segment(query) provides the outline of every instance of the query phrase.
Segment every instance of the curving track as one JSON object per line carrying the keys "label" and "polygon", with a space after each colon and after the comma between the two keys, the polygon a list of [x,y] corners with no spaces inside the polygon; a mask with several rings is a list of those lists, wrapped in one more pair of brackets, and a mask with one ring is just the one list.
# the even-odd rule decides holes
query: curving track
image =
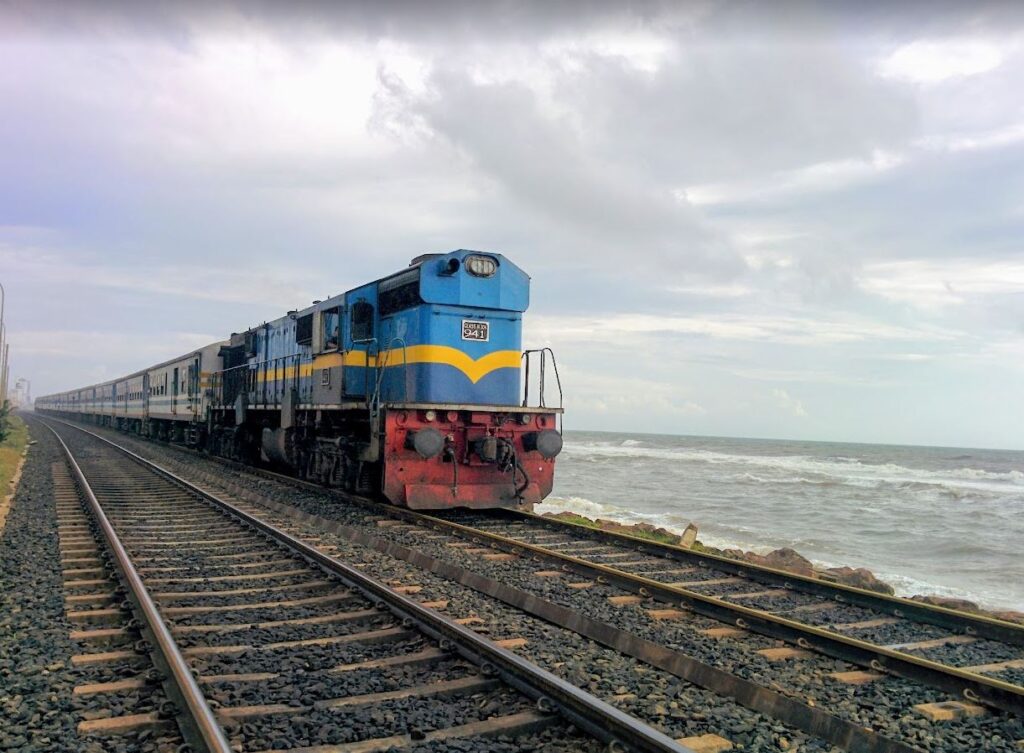
{"label": "curving track", "polygon": [[[300,750],[358,753],[432,744],[434,750],[459,740],[483,751],[497,735],[507,751],[519,748],[506,742],[517,737],[525,749],[599,750],[598,740],[636,751],[685,751],[690,750],[648,726],[530,664],[512,652],[241,509],[75,428],[48,423],[62,441],[73,473],[120,574],[146,641],[136,646],[136,653],[149,652],[161,670],[184,737],[198,750]],[[248,701],[216,703],[212,696]]]}

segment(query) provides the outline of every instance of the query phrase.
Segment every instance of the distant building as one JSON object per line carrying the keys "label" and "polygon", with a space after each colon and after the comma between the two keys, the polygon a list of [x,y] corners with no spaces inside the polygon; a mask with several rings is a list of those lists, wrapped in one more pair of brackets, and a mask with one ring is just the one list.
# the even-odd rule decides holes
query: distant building
{"label": "distant building", "polygon": [[32,400],[30,391],[31,387],[30,381],[24,378],[19,378],[13,388],[7,396],[12,408],[30,408],[32,404]]}

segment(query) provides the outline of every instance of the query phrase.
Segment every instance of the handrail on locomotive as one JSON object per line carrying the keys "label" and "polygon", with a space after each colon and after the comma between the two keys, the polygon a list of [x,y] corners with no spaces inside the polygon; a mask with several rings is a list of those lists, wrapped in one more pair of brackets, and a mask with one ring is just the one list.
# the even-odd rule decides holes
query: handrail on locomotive
{"label": "handrail on locomotive", "polygon": [[559,431],[564,430],[564,413],[562,413],[564,397],[556,360],[553,351],[549,346],[537,349],[529,349],[522,351],[521,362],[524,366],[524,393],[522,407],[529,407],[531,361],[533,355],[537,354],[539,362],[538,377],[538,407],[548,407],[545,402],[546,370],[546,358],[550,356],[559,396],[558,408],[559,412]]}
{"label": "handrail on locomotive", "polygon": [[[301,367],[305,364],[312,364],[314,358],[301,354],[293,354],[253,363],[247,363],[212,372],[210,376],[210,385],[207,393],[212,408],[227,408],[233,406],[240,393],[244,393],[247,404],[257,403],[268,406],[280,406],[288,389],[296,389],[300,399],[311,399],[312,383],[302,384]],[[260,401],[253,400],[258,394]],[[292,370],[289,376],[288,368]]]}

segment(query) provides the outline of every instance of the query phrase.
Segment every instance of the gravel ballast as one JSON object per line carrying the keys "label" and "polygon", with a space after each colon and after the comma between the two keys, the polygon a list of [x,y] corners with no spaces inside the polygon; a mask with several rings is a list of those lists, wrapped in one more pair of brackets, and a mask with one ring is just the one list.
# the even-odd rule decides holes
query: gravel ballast
{"label": "gravel ballast", "polygon": [[149,712],[164,699],[157,688],[147,687],[134,692],[73,697],[75,685],[110,681],[136,675],[149,665],[110,665],[72,667],[71,656],[99,649],[72,642],[68,632],[84,627],[70,624],[65,617],[62,573],[51,465],[63,462],[63,456],[49,432],[33,421],[29,428],[36,443],[31,445],[9,516],[0,539],[0,609],[0,750],[27,753],[82,751],[86,753],[122,752],[127,753],[171,753],[182,743],[177,733],[132,735],[111,739],[91,739],[80,736],[75,729],[83,719]]}
{"label": "gravel ballast", "polygon": [[[828,673],[852,669],[849,665],[820,656],[789,662],[770,662],[753,651],[779,645],[769,638],[748,634],[739,639],[713,639],[700,632],[721,623],[694,615],[668,622],[652,622],[642,606],[612,607],[606,597],[625,593],[615,588],[597,585],[581,590],[567,587],[577,576],[550,578],[535,575],[544,565],[523,558],[505,562],[489,561],[446,545],[446,538],[426,538],[417,530],[376,526],[380,514],[339,502],[335,496],[294,488],[286,483],[234,472],[211,460],[148,443],[132,442],[134,450],[196,475],[197,470],[205,474],[199,483],[235,493],[258,494],[308,513],[322,515],[457,564],[470,567],[481,574],[511,584],[630,632],[680,649],[694,657],[768,687],[780,689],[890,737],[928,750],[951,751],[971,750],[1016,751],[1015,741],[1024,735],[1019,719],[999,714],[940,724],[931,723],[910,710],[914,704],[950,700],[945,694],[899,678],[888,677],[865,685],[845,685],[827,678]],[[665,693],[643,694],[644,687],[614,680],[621,675],[609,672],[586,672],[599,664],[592,654],[579,654],[570,637],[561,634],[551,647],[559,660],[546,667],[582,684],[602,696],[637,696],[620,702],[625,708],[645,706],[647,717],[673,722],[698,707],[697,715],[666,728],[666,732],[688,734],[702,714],[722,735],[748,746],[758,742],[735,739],[752,731],[755,737],[770,729],[771,720],[741,720],[745,709],[734,712],[735,704],[714,696],[672,706],[674,698]],[[458,594],[466,608],[495,615],[493,625],[507,625],[515,610],[483,605],[479,596],[448,582],[435,583],[428,574],[410,575],[406,564],[391,566],[420,582],[431,597],[438,593]],[[374,576],[390,565],[368,553],[351,550],[351,557],[372,564]],[[532,638],[527,647],[518,650],[544,665],[543,651],[537,649]],[[737,718],[727,724],[706,709],[721,709],[724,703]],[[765,737],[764,750],[784,749],[777,734]],[[668,675],[662,686],[673,684],[704,693]],[[812,750],[813,740],[800,749]],[[626,659],[615,653],[617,662]],[[836,610],[850,609],[837,604]]]}

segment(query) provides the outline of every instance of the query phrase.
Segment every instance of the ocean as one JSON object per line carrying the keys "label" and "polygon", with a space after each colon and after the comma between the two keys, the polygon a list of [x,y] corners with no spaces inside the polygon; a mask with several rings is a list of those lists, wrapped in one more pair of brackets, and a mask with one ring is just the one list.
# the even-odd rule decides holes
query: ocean
{"label": "ocean", "polygon": [[761,553],[790,546],[818,565],[866,567],[894,586],[899,595],[924,593],[970,599],[988,608],[1024,610],[1024,452],[1012,451],[568,431],[557,466],[554,493],[536,509],[540,512],[566,511],[625,522],[646,522],[681,532],[690,521],[698,524],[700,541],[719,548],[736,547]]}

